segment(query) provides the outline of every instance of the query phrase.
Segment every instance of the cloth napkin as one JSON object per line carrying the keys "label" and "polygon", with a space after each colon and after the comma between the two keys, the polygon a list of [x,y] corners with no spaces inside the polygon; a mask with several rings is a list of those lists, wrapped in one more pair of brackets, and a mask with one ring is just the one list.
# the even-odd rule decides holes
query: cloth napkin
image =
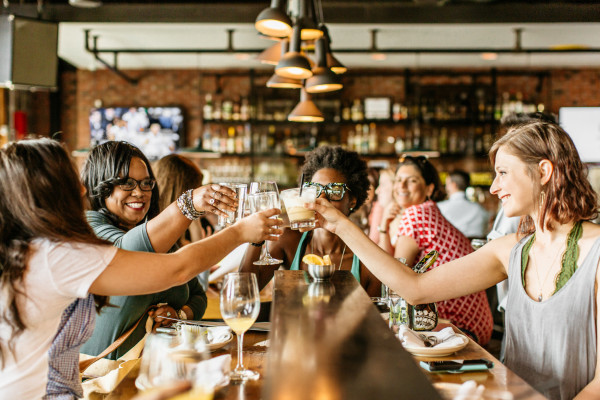
{"label": "cloth napkin", "polygon": [[195,388],[202,388],[208,391],[212,389],[213,391],[228,385],[230,380],[231,363],[232,359],[230,354],[219,356],[198,363],[195,372],[195,376],[193,384]]}
{"label": "cloth napkin", "polygon": [[466,339],[462,336],[457,336],[451,327],[444,328],[438,332],[424,331],[417,332],[412,330],[404,325],[401,324],[398,335],[404,346],[415,347],[426,347],[424,341],[419,337],[420,333],[428,337],[433,336],[437,341],[438,344],[432,347],[438,348],[453,347],[464,344]]}
{"label": "cloth napkin", "polygon": [[228,340],[231,335],[231,329],[227,326],[220,326],[218,327],[211,327],[207,328],[207,340],[209,344],[216,343],[220,343]]}

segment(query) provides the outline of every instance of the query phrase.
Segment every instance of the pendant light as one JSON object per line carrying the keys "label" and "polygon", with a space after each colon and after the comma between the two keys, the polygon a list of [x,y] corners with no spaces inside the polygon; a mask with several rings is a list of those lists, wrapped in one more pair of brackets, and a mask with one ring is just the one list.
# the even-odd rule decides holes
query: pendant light
{"label": "pendant light", "polygon": [[[278,88],[297,89],[302,87],[302,81],[299,79],[288,78],[280,76],[274,73],[268,81],[266,86],[272,88]],[[289,39],[281,39],[280,46],[281,58],[284,56],[288,49]]]}
{"label": "pendant light", "polygon": [[329,69],[327,65],[326,49],[325,38],[322,37],[316,40],[315,46],[316,46],[317,67],[313,71],[313,76],[307,79],[305,83],[306,91],[310,93],[321,93],[334,91],[342,89],[343,85],[341,83],[340,77]]}
{"label": "pendant light", "polygon": [[337,74],[342,74],[346,72],[347,68],[338,60],[334,57],[331,51],[331,41],[329,33],[327,28],[325,25],[321,25],[320,27],[324,34],[326,48],[326,52],[327,64],[332,71]]}
{"label": "pendant light", "polygon": [[320,122],[324,121],[324,116],[316,106],[312,100],[310,94],[306,92],[306,91],[303,87],[300,91],[300,101],[288,116],[288,121],[301,122]]}
{"label": "pendant light", "polygon": [[255,28],[261,33],[268,36],[277,37],[286,37],[290,35],[292,31],[292,22],[282,6],[281,0],[272,0],[270,7],[263,10],[257,17],[255,23]]}
{"label": "pendant light", "polygon": [[264,64],[277,65],[282,55],[281,50],[281,42],[278,42],[264,50],[256,57],[260,62]]}
{"label": "pendant light", "polygon": [[290,50],[281,59],[275,69],[276,74],[283,77],[297,79],[306,79],[311,77],[313,73],[312,74],[310,63],[304,54],[300,52],[300,34],[301,28],[299,24],[295,24],[293,29]]}
{"label": "pendant light", "polygon": [[296,21],[296,24],[300,24],[302,27],[301,34],[301,38],[303,41],[310,40],[315,40],[323,36],[323,31],[319,30],[318,24],[316,20],[316,15],[313,0],[299,0],[299,15]]}

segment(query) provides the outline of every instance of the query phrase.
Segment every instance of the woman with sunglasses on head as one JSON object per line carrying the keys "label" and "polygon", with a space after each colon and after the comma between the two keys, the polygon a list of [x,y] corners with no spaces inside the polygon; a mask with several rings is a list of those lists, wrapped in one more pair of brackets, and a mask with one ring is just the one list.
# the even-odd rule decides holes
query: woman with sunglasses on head
{"label": "woman with sunglasses on head", "polygon": [[[347,216],[363,204],[367,197],[369,183],[366,164],[356,152],[349,152],[338,146],[322,146],[308,154],[302,169],[306,186],[316,186],[318,198],[327,198],[334,207]],[[287,228],[277,243],[269,244],[269,251],[274,258],[283,260],[282,269],[297,270],[307,267],[300,261],[305,254],[329,255],[337,269],[350,271],[372,298],[381,295],[381,283],[361,262],[339,237],[323,229],[303,233]],[[259,258],[260,248],[249,245],[242,263],[241,270],[256,273],[261,289],[274,277],[274,272],[280,265],[268,266],[257,266],[252,263]]]}
{"label": "woman with sunglasses on head", "polygon": [[[58,142],[48,139],[17,141],[0,148],[0,239],[0,366],[0,399],[72,399],[83,396],[78,368],[79,347],[89,336],[94,327],[95,308],[107,305],[107,296],[144,295],[166,290],[170,287],[184,284],[244,242],[254,242],[266,239],[275,240],[280,230],[273,227],[278,221],[269,218],[280,210],[268,210],[245,218],[234,225],[202,241],[185,246],[170,255],[119,249],[96,236],[85,219],[83,194],[84,190],[66,150]],[[185,204],[177,211],[183,215],[196,215],[194,204]],[[178,215],[172,214],[173,223],[178,223]],[[142,181],[146,177],[134,177]]]}
{"label": "woman with sunglasses on head", "polygon": [[[163,253],[176,249],[176,243],[190,226],[192,221],[180,211],[176,200],[161,212],[159,208],[159,192],[152,169],[146,156],[136,147],[126,142],[111,141],[99,145],[92,149],[83,167],[82,176],[91,208],[86,214],[87,220],[98,237],[110,241],[117,247],[127,250]],[[98,317],[93,336],[82,346],[82,352],[91,355],[98,355],[139,320],[149,306],[158,305],[156,309],[149,312],[150,316],[163,325],[171,325],[173,321],[162,318],[201,319],[207,304],[206,294],[195,277],[187,283],[163,292],[141,296],[112,297],[110,303],[118,307],[106,308]],[[233,210],[233,193],[230,189],[216,185],[206,185],[184,193],[180,201],[191,202],[198,216],[206,211],[224,215],[224,210]],[[144,324],[140,324],[119,348],[108,355],[108,359],[117,359],[133,347],[145,334]]]}
{"label": "woman with sunglasses on head", "polygon": [[[394,257],[406,259],[406,265],[413,265],[426,254],[435,249],[439,254],[438,258],[431,268],[435,268],[445,263],[468,254],[472,252],[470,241],[443,217],[435,202],[444,198],[442,187],[437,170],[429,160],[422,156],[417,157],[405,156],[400,159],[393,186],[394,197],[402,211],[397,232],[390,232],[389,227],[390,220],[383,220],[379,229],[380,235],[380,247],[385,249],[392,248]],[[481,291],[470,295],[437,303],[439,316],[449,320],[483,346],[489,341],[493,328],[493,319],[485,291]],[[390,236],[396,236],[392,247]]]}

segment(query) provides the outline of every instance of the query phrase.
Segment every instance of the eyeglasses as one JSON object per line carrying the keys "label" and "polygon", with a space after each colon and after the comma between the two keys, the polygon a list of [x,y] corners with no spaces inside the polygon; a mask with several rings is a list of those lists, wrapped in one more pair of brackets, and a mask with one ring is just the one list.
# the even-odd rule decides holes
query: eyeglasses
{"label": "eyeglasses", "polygon": [[120,179],[116,182],[119,186],[121,190],[129,191],[133,191],[137,185],[143,191],[150,191],[154,188],[156,183],[155,179],[150,178],[146,178],[140,181],[137,180],[131,177],[127,177],[129,178],[124,178]]}
{"label": "eyeglasses", "polygon": [[305,182],[302,187],[316,187],[317,191],[316,197],[319,197],[324,190],[326,198],[330,201],[340,201],[343,199],[346,192],[347,191],[351,192],[350,188],[344,183],[331,183],[324,185],[314,182]]}

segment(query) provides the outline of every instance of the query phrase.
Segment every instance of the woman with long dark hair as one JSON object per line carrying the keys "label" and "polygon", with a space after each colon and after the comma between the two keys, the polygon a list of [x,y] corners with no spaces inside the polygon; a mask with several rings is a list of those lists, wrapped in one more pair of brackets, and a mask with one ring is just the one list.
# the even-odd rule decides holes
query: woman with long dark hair
{"label": "woman with long dark hair", "polygon": [[[140,295],[159,292],[173,286],[184,284],[242,243],[278,239],[271,235],[281,232],[273,226],[279,222],[268,218],[277,214],[280,210],[270,210],[255,214],[200,242],[186,246],[172,254],[157,254],[125,251],[110,245],[96,236],[85,219],[84,212],[83,189],[67,153],[59,143],[49,139],[37,139],[11,143],[0,150],[0,392],[3,398],[43,398],[47,392],[47,384],[52,378],[49,374],[57,365],[50,366],[51,356],[50,349],[61,325],[71,328],[70,337],[85,337],[87,328],[93,327],[93,313],[81,313],[65,324],[60,318],[72,318],[64,312],[78,299],[89,299],[93,293],[92,312],[94,303],[99,306],[106,304],[105,296]],[[80,341],[73,339],[71,348],[62,350],[61,367],[79,379],[77,363]],[[193,213],[188,203],[180,212]],[[91,318],[81,321],[76,318],[80,315]],[[70,397],[75,397],[76,393],[69,392]]]}

